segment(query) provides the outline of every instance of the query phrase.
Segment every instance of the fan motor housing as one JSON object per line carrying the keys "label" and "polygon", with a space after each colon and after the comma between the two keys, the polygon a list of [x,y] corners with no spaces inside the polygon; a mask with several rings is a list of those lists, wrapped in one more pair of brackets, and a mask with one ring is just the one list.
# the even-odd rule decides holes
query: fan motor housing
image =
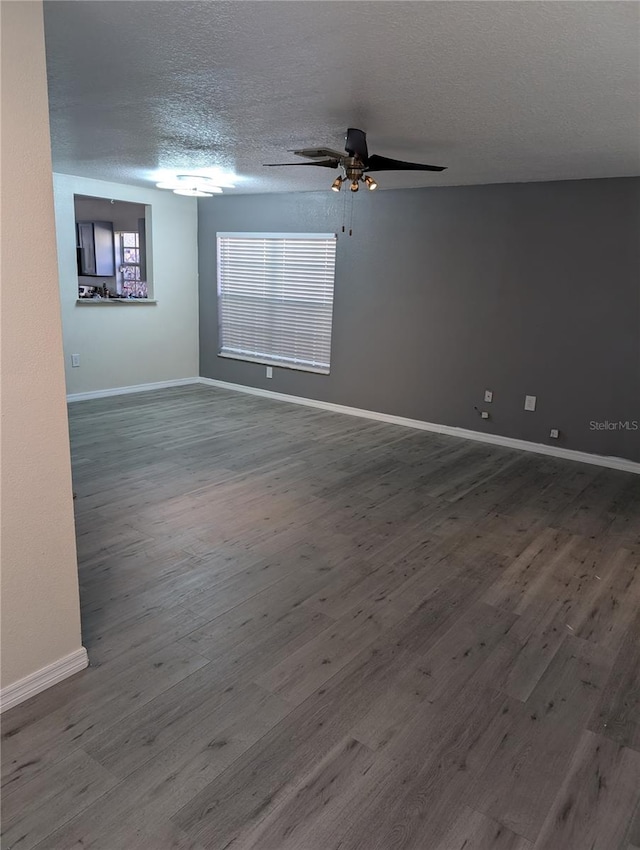
{"label": "fan motor housing", "polygon": [[361,179],[364,169],[363,163],[356,157],[350,157],[343,160],[343,165],[347,179],[351,181],[357,181]]}

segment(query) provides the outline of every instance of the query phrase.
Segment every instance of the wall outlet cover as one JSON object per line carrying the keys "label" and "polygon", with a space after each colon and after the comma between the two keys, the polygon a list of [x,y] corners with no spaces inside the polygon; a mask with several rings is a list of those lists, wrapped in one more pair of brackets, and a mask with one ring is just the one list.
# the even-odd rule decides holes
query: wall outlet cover
{"label": "wall outlet cover", "polygon": [[489,419],[489,413],[486,411],[482,411],[481,414],[481,418],[487,420],[485,419]]}
{"label": "wall outlet cover", "polygon": [[559,438],[559,430],[554,428],[550,430],[550,438],[557,439]]}
{"label": "wall outlet cover", "polygon": [[77,368],[75,367],[80,367],[80,355],[78,354],[72,354],[71,357],[71,363],[72,367]]}
{"label": "wall outlet cover", "polygon": [[536,407],[536,403],[537,397],[532,395],[526,395],[525,398],[524,409],[528,411],[535,411]]}
{"label": "wall outlet cover", "polygon": [[272,378],[273,376],[273,367],[269,366],[267,366],[266,369],[266,377],[268,378]]}

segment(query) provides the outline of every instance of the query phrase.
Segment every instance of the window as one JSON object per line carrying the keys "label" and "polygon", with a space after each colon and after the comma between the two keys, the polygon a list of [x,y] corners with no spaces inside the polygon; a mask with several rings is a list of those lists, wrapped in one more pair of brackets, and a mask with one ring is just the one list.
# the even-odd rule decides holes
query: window
{"label": "window", "polygon": [[330,370],[330,357],[336,248],[336,234],[289,234],[219,233],[217,238],[218,266],[219,352],[221,356],[327,374]]}
{"label": "window", "polygon": [[146,281],[143,280],[141,256],[140,234],[136,231],[121,231],[116,234],[117,280],[117,293],[126,297],[147,298],[148,294]]}

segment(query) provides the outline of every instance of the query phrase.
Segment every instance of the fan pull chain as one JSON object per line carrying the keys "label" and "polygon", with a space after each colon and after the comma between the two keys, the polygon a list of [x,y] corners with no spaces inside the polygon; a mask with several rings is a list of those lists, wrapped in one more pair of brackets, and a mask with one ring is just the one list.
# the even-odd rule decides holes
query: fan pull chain
{"label": "fan pull chain", "polygon": [[342,233],[345,233],[346,213],[347,196],[345,192],[343,195],[343,199],[342,229]]}
{"label": "fan pull chain", "polygon": [[350,192],[351,199],[350,210],[349,236],[351,237],[353,232],[354,208],[354,197],[355,193]]}

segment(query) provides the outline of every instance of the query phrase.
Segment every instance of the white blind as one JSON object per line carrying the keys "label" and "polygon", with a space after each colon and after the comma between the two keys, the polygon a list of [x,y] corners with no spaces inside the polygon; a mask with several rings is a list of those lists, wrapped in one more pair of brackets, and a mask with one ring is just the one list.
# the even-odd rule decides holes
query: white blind
{"label": "white blind", "polygon": [[219,233],[217,237],[218,271],[218,294],[220,343],[219,352],[222,356],[324,373],[329,373],[330,359],[336,244],[335,234],[275,234]]}

